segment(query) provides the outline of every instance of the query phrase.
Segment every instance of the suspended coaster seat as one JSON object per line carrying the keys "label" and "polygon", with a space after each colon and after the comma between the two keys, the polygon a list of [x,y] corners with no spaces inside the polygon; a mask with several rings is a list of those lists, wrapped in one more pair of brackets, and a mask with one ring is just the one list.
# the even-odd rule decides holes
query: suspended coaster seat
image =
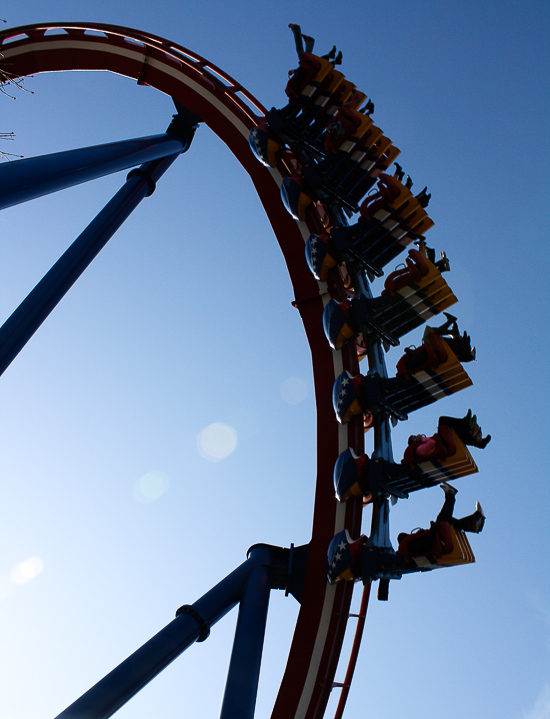
{"label": "suspended coaster seat", "polygon": [[444,555],[437,560],[439,566],[452,566],[471,563],[475,563],[475,557],[472,550],[466,532],[459,530],[452,526],[450,527],[453,545],[453,551]]}
{"label": "suspended coaster seat", "polygon": [[332,127],[344,124],[343,113],[349,118],[353,115],[356,119],[354,131],[343,132],[342,137],[334,138],[330,125],[324,143],[327,154],[325,159],[311,164],[303,168],[303,174],[312,190],[318,192],[322,188],[328,196],[331,191],[339,197],[344,197],[349,205],[353,207],[353,211],[358,211],[361,200],[372,187],[380,175],[385,172],[400,153],[399,149],[393,146],[392,141],[385,137],[380,129],[374,126],[369,115],[354,111],[350,108],[342,108],[332,123]]}
{"label": "suspended coaster seat", "polygon": [[340,149],[343,153],[339,162],[326,169],[325,176],[327,181],[334,182],[339,192],[348,195],[354,202],[359,203],[381,174],[385,172],[400,154],[400,150],[394,146],[391,140],[383,134],[382,130],[374,125],[372,121],[365,132],[354,145],[350,141],[343,143]]}
{"label": "suspended coaster seat", "polygon": [[343,106],[338,111],[332,120],[327,126],[324,141],[325,148],[328,153],[337,154],[339,151],[347,156],[357,144],[373,123],[370,116],[360,113],[352,107]]}
{"label": "suspended coaster seat", "polygon": [[[407,381],[404,377],[388,378],[381,378],[376,375],[364,376],[360,374],[353,376],[345,370],[336,380],[333,387],[333,405],[338,421],[344,425],[354,417],[372,411],[372,407],[377,405],[399,419],[405,419],[409,413],[433,403],[442,398],[457,392],[473,384],[470,378],[446,342],[447,359],[435,369],[426,369],[414,374]],[[327,306],[324,316],[325,330],[333,347],[342,345],[354,331],[345,319],[345,315],[342,311],[343,321],[339,324],[341,318],[333,313],[327,314],[327,308],[341,311],[341,305],[331,300]],[[444,481],[444,477],[436,481]]]}
{"label": "suspended coaster seat", "polygon": [[[372,270],[375,275],[382,274],[381,268],[400,253],[407,246],[430,229],[434,224],[416,197],[398,179],[382,173],[375,193],[367,197],[360,207],[361,217],[357,223],[348,227],[341,225],[332,228],[329,234],[321,238],[311,235],[306,245],[306,257],[311,270],[317,279],[326,281],[329,269],[343,260],[359,260]],[[322,240],[324,247],[320,246],[318,239]],[[322,251],[322,259],[318,251]]]}
{"label": "suspended coaster seat", "polygon": [[[343,503],[352,497],[362,496],[365,504],[372,500],[372,496],[384,492],[399,497],[406,498],[412,492],[436,486],[443,481],[455,480],[478,471],[475,463],[464,443],[450,427],[440,425],[438,432],[449,453],[448,457],[437,460],[427,460],[410,467],[408,462],[396,463],[362,454],[358,456],[349,448],[340,454],[334,466],[333,479],[336,498]],[[350,404],[347,409],[353,414],[352,405],[358,400],[353,397],[353,390],[350,386]]]}
{"label": "suspended coaster seat", "polygon": [[285,92],[290,99],[299,99],[306,100],[310,98],[333,68],[332,63],[328,60],[311,53],[299,52],[299,67],[294,71],[285,88]]}
{"label": "suspended coaster seat", "polygon": [[473,384],[470,378],[454,353],[443,338],[437,337],[438,344],[442,347],[443,353],[439,354],[447,359],[432,367],[428,367],[415,371],[411,371],[408,379],[398,374],[397,382],[392,381],[386,397],[393,407],[406,414],[428,405],[442,398],[455,393]]}
{"label": "suspended coaster seat", "polygon": [[[377,298],[367,298],[361,294],[339,303],[331,299],[324,310],[324,324],[327,337],[333,347],[337,348],[338,336],[346,323],[353,334],[374,332],[390,344],[395,346],[399,344],[398,338],[416,328],[433,316],[443,311],[458,301],[441,275],[439,269],[418,250],[410,250],[409,255],[412,267],[405,270],[407,284],[403,285],[403,278],[397,283],[393,277],[392,288]],[[329,254],[327,241],[321,242],[316,241],[305,251],[310,265],[316,272],[325,271],[324,277],[336,262],[334,255]],[[395,389],[397,391],[405,387],[401,378]],[[350,337],[350,332],[346,330],[344,340]]]}
{"label": "suspended coaster seat", "polygon": [[[408,284],[390,287],[383,292],[381,297],[372,307],[371,317],[375,324],[387,334],[397,338],[403,336],[435,315],[446,310],[458,301],[443,278],[439,270],[426,256],[422,254],[422,266],[426,269],[420,269],[420,278],[416,273]],[[418,267],[419,263],[415,261],[421,253],[417,250],[409,250],[409,256]],[[390,344],[398,344],[394,341]]]}
{"label": "suspended coaster seat", "polygon": [[[469,541],[465,532],[457,529],[451,525],[447,525],[452,545],[452,551],[441,554],[428,554],[425,556],[410,556],[410,564],[414,566],[413,571],[418,570],[425,571],[450,566],[473,563],[475,562],[475,557],[471,548]],[[439,524],[448,524],[443,522]]]}
{"label": "suspended coaster seat", "polygon": [[440,435],[444,429],[452,435],[452,444],[454,445],[455,451],[443,460],[429,460],[418,463],[417,466],[421,474],[428,478],[434,485],[439,483],[457,479],[464,476],[478,472],[478,468],[469,451],[463,441],[459,438],[454,429],[443,426],[439,428]]}
{"label": "suspended coaster seat", "polygon": [[[379,134],[373,135],[372,120],[369,115],[359,112],[352,107],[340,107],[336,115],[327,126],[327,132],[320,138],[324,143],[316,158],[310,154],[310,160],[302,163],[301,172],[291,178],[284,178],[281,193],[286,208],[295,219],[305,220],[305,208],[315,199],[340,201],[351,212],[358,212],[359,208],[358,203],[399,154],[399,150],[393,147],[390,140],[383,137],[379,129],[375,128]],[[314,151],[318,145],[317,138],[310,138],[308,147]],[[362,138],[372,136],[372,143],[368,146],[362,145]],[[355,91],[355,96],[361,99],[367,96]],[[290,140],[290,147],[298,151]],[[309,199],[303,198],[303,194],[309,195]],[[295,145],[300,146],[299,138]]]}
{"label": "suspended coaster seat", "polygon": [[397,210],[392,207],[379,210],[369,219],[365,221],[360,219],[358,224],[354,226],[354,232],[350,234],[350,246],[359,254],[383,267],[396,257],[408,246],[414,241],[424,237],[426,233],[435,224],[415,197],[412,197]]}
{"label": "suspended coaster seat", "polygon": [[347,80],[341,72],[333,70],[324,79],[313,94],[308,99],[301,102],[297,105],[297,100],[280,110],[271,109],[267,114],[270,124],[285,136],[290,147],[297,148],[302,148],[306,145],[317,150],[317,157],[324,156],[323,134],[344,102],[347,102],[358,93],[354,84]]}
{"label": "suspended coaster seat", "polygon": [[341,96],[349,93],[345,88],[346,84],[353,87],[352,83],[347,82],[343,73],[333,69],[326,77],[317,90],[301,108],[293,121],[295,130],[300,130],[313,140],[320,134],[337,111]]}

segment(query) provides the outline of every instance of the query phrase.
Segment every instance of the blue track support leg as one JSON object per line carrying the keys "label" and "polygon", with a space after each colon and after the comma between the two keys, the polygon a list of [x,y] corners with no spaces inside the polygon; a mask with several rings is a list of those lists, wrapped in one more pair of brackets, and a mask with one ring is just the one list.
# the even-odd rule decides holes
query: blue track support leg
{"label": "blue track support leg", "polygon": [[50,313],[144,197],[151,194],[154,184],[175,160],[183,150],[183,142],[177,141],[178,146],[176,154],[144,164],[141,168],[131,171],[125,184],[48,272],[0,328],[0,376]]}
{"label": "blue track support leg", "polygon": [[204,626],[211,627],[239,602],[248,586],[249,580],[257,568],[264,570],[259,564],[264,554],[252,553],[250,557],[234,571],[179,616],[66,709],[55,719],[106,719],[111,716],[133,696],[200,637]]}
{"label": "blue track support leg", "polygon": [[188,148],[192,135],[185,139],[172,132],[163,134],[128,140],[4,163],[0,168],[0,209],[2,209],[116,172],[147,162],[183,152]]}
{"label": "blue track support leg", "polygon": [[266,546],[256,546],[251,551],[251,555],[260,561],[250,576],[240,606],[234,642],[222,706],[219,719],[253,719],[257,694],[270,591],[270,552]]}

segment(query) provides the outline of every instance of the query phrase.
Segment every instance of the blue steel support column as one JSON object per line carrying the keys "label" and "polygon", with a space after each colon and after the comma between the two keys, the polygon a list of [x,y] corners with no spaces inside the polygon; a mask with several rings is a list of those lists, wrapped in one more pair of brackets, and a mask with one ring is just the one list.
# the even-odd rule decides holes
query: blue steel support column
{"label": "blue steel support column", "polygon": [[[391,462],[393,461],[393,456],[391,442],[390,423],[390,419],[383,419],[381,422],[376,424],[374,428],[375,434],[375,450],[372,457],[380,457]],[[368,349],[369,369],[374,371],[382,378],[388,377],[382,345],[382,341],[378,339],[370,343]],[[372,298],[372,293],[370,287],[359,271],[358,278],[359,291],[368,298]]]}
{"label": "blue steel support column", "polygon": [[[180,614],[174,620],[66,709],[55,719],[106,719],[111,716],[132,697],[195,641],[201,635],[201,626],[193,614],[184,612]],[[260,557],[255,553],[217,585],[191,606],[209,628],[240,601],[248,581],[258,566]]]}
{"label": "blue steel support column", "polygon": [[271,554],[266,546],[258,545],[250,549],[250,556],[259,562],[249,577],[245,591],[241,600],[232,653],[220,715],[220,719],[253,719],[257,694],[270,590],[270,572]]}
{"label": "blue steel support column", "polygon": [[184,141],[174,138],[169,146],[177,152],[165,158],[147,163],[129,173],[126,183],[66,251],[0,328],[0,376],[42,323],[143,198],[151,194],[154,184],[175,160],[185,147]]}
{"label": "blue steel support column", "polygon": [[122,170],[150,161],[183,152],[187,149],[192,138],[192,133],[186,140],[182,140],[177,134],[167,133],[111,143],[32,158],[13,161],[0,165],[0,210],[5,208]]}
{"label": "blue steel support column", "polygon": [[[389,503],[387,497],[382,495],[374,502],[372,515],[370,539],[377,546],[391,547],[391,540],[389,532]],[[371,458],[381,458],[393,463],[393,455],[391,441],[390,419],[385,417],[377,419],[374,426],[374,450]],[[381,339],[369,343],[368,350],[369,369],[374,371],[382,378],[387,377],[387,372]],[[365,280],[364,276],[359,271],[358,276],[359,291],[367,297],[372,298],[370,286]]]}

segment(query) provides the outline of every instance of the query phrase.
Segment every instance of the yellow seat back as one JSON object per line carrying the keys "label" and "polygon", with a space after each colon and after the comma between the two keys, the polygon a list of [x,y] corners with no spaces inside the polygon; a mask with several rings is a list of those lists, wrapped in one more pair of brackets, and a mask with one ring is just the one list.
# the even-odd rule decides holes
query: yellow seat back
{"label": "yellow seat back", "polygon": [[318,88],[319,85],[325,78],[333,68],[332,64],[327,60],[318,56],[314,56],[320,63],[320,67],[315,76],[310,80],[308,82],[301,92],[300,95],[308,97],[312,96]]}
{"label": "yellow seat back", "polygon": [[438,558],[438,564],[446,566],[453,566],[462,564],[473,563],[475,562],[475,557],[471,548],[469,541],[465,532],[457,529],[451,525],[451,533],[453,544],[453,551]]}
{"label": "yellow seat back", "polygon": [[429,476],[432,481],[437,482],[447,481],[459,478],[477,472],[478,468],[466,446],[453,429],[451,431],[456,450],[454,454],[441,461],[436,460],[422,462],[417,465],[424,475]]}
{"label": "yellow seat back", "polygon": [[[473,384],[471,379],[445,341],[443,340],[444,345],[448,355],[448,359],[433,370],[429,370],[422,376],[415,378],[424,385],[425,376],[430,376],[432,379],[436,377],[438,382],[443,384],[448,393],[454,393],[472,385]],[[458,438],[454,434],[455,442]],[[473,461],[470,456],[470,461]],[[462,444],[460,440],[457,441]],[[467,452],[466,448],[463,449]]]}
{"label": "yellow seat back", "polygon": [[453,546],[452,552],[445,554],[440,557],[428,556],[412,556],[411,560],[419,569],[426,570],[471,563],[475,563],[475,557],[465,532],[457,529],[451,525],[450,527]]}
{"label": "yellow seat back", "polygon": [[342,93],[339,99],[339,103],[343,104],[351,99],[353,92],[357,92],[356,86],[348,80],[343,79],[342,88]]}

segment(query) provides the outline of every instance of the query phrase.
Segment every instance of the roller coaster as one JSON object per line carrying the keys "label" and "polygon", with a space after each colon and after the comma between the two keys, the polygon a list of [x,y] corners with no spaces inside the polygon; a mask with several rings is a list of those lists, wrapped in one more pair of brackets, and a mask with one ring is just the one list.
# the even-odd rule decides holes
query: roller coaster
{"label": "roller coaster", "polygon": [[[467,445],[486,446],[475,417],[443,418],[429,447],[423,439],[410,444],[402,463],[394,462],[390,428],[414,411],[473,384],[462,365],[476,356],[465,333],[462,337],[451,314],[441,328],[427,327],[421,347],[404,353],[392,378],[386,369],[385,352],[404,336],[458,301],[441,274],[449,270],[449,261],[426,246],[425,233],[434,225],[427,212],[430,196],[426,189],[413,196],[412,181],[395,161],[401,152],[373,121],[374,103],[338,70],[338,55],[315,56],[309,37],[303,50],[299,28],[292,26],[300,62],[287,84],[288,105],[269,111],[229,75],[192,51],[154,35],[112,25],[68,23],[25,26],[0,32],[0,63],[5,76],[15,80],[39,73],[100,70],[116,73],[171,97],[177,111],[165,133],[6,163],[0,167],[1,209],[118,171],[130,169],[125,184],[0,328],[0,365],[2,373],[134,208],[153,191],[167,168],[191,146],[195,132],[203,122],[222,139],[248,173],[269,218],[287,266],[312,357],[317,415],[317,470],[311,541],[305,546],[252,545],[245,562],[194,604],[181,606],[167,626],[57,717],[105,719],[114,713],[192,643],[206,640],[213,625],[238,603],[239,616],[220,717],[253,717],[270,590],[281,589],[298,599],[300,608],[285,670],[271,716],[275,719],[322,719],[332,691],[340,692],[335,718],[342,717],[359,651],[372,583],[378,581],[378,599],[388,599],[389,583],[408,573],[475,561],[463,529],[451,521],[442,522],[418,551],[393,550],[389,529],[390,505],[414,492],[478,471]],[[341,656],[354,588],[360,580],[364,588],[349,657]],[[407,249],[404,267],[388,274],[381,297],[372,296],[371,282],[384,274],[383,268]],[[372,506],[372,522],[368,535],[361,535],[363,508]],[[338,663],[348,664],[343,682],[334,682]],[[372,452],[365,452],[366,432],[372,437]],[[369,369],[362,374],[359,363],[366,358]],[[475,531],[483,524],[480,509]]]}

